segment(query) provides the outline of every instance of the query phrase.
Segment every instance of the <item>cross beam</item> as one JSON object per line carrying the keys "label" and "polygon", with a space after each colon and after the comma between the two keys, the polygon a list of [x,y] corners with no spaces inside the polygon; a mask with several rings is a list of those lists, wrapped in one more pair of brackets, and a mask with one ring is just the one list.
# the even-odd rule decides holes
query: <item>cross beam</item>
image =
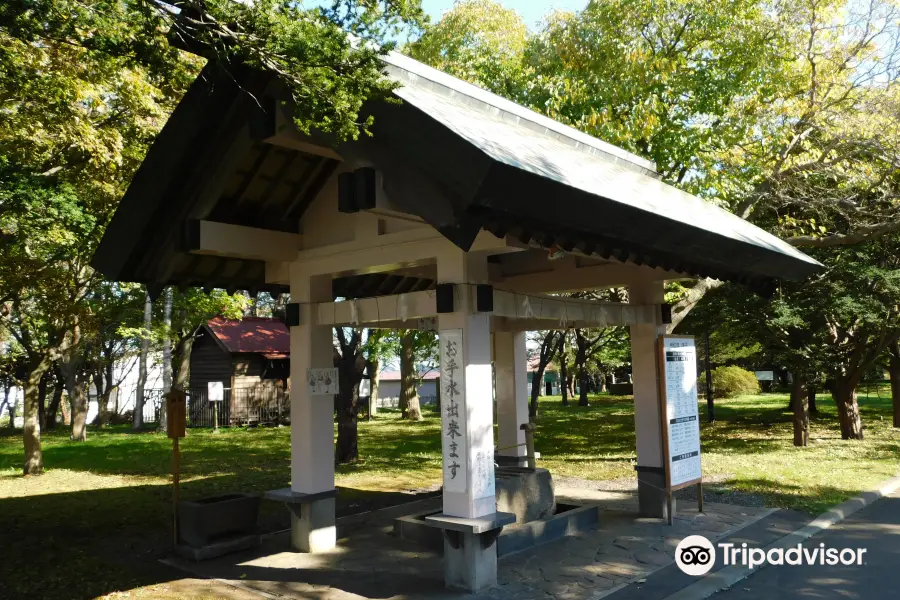
{"label": "cross beam", "polygon": [[[657,325],[661,319],[659,305],[640,305],[613,303],[493,290],[493,306],[491,311],[495,329],[503,331],[513,331],[576,328],[601,328],[614,326]],[[418,319],[437,317],[436,293],[431,290],[335,302],[321,302],[316,304],[317,323],[321,325],[344,326],[362,326],[378,328],[416,328]],[[468,285],[454,285],[454,297],[458,303],[465,294],[470,294],[470,306],[477,306],[476,287]]]}

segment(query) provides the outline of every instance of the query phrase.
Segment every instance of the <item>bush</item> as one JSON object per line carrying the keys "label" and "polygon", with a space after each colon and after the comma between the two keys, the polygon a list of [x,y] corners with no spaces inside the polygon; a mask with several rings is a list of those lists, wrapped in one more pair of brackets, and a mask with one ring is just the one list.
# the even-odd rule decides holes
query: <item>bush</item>
{"label": "bush", "polygon": [[[713,390],[714,397],[721,398],[729,398],[741,395],[760,393],[760,386],[754,373],[736,366],[722,366],[712,370]],[[706,388],[705,373],[698,379],[698,389]]]}

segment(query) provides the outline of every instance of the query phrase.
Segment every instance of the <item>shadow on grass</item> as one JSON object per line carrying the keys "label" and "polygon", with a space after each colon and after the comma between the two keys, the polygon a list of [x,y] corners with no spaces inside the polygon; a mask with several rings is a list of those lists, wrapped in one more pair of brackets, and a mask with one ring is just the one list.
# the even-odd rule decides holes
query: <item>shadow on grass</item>
{"label": "shadow on grass", "polygon": [[[157,560],[169,554],[171,539],[171,486],[165,485],[134,486],[0,499],[0,528],[4,540],[0,547],[0,579],[3,583],[2,598],[87,599],[118,591],[184,578],[186,574],[160,564]],[[389,492],[376,492],[339,486],[336,507],[338,517],[359,513],[413,501],[426,496]],[[243,475],[231,475],[188,482],[182,488],[182,497],[198,497],[230,491],[262,491],[248,486]],[[264,501],[260,516],[260,531],[276,531],[289,527],[288,511],[279,503]]]}

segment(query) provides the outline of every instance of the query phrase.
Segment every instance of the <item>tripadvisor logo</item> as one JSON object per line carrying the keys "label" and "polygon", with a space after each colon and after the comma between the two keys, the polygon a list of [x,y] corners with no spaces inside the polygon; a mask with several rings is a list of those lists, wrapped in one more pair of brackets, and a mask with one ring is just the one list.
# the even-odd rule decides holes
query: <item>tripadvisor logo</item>
{"label": "tripadvisor logo", "polygon": [[715,547],[706,537],[698,535],[692,535],[683,539],[676,548],[675,555],[676,564],[684,573],[694,576],[704,575],[712,569],[715,563],[716,553]]}
{"label": "tripadvisor logo", "polygon": [[[804,565],[863,565],[863,556],[868,550],[864,548],[827,548],[823,542],[816,547],[806,548],[801,544],[788,548],[772,548],[767,551],[761,548],[751,548],[745,543],[738,545],[731,543],[717,543],[718,549],[721,555],[723,565],[742,565],[752,569],[766,564],[795,566]],[[675,557],[676,563],[681,570],[688,575],[697,576],[706,575],[716,564],[717,549],[705,536],[693,535],[685,538],[676,546]]]}

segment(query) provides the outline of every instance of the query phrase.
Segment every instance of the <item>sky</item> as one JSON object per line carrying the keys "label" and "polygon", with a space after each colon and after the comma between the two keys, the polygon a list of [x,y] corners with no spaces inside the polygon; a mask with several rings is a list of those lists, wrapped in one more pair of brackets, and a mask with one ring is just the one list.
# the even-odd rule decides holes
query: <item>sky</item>
{"label": "sky", "polygon": [[[499,0],[505,7],[515,9],[522,17],[528,27],[534,29],[543,17],[553,9],[559,9],[571,11],[583,9],[588,0]],[[423,8],[435,21],[440,18],[441,14],[453,6],[455,0],[422,0]]]}

